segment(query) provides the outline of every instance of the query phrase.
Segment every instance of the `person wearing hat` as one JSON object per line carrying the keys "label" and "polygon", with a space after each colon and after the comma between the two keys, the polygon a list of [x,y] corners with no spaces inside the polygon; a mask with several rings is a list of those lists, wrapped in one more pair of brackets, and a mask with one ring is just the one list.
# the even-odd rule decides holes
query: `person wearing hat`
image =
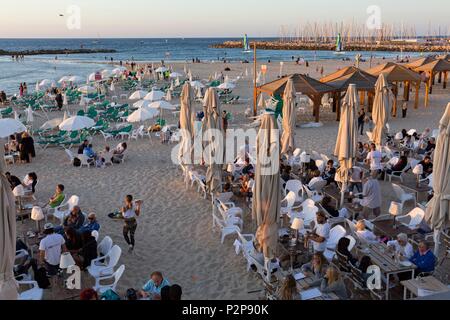
{"label": "person wearing hat", "polygon": [[53,224],[47,223],[44,227],[44,234],[47,236],[41,240],[39,247],[40,254],[39,255],[39,261],[41,265],[45,266],[49,275],[53,276],[57,274],[59,267],[61,253],[68,251],[65,245],[65,241],[62,235],[55,233],[55,228]]}

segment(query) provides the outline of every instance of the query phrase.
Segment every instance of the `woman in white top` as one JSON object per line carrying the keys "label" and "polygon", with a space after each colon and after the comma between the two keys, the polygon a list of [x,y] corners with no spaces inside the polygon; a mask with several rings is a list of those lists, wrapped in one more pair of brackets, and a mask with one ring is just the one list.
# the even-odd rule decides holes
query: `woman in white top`
{"label": "woman in white top", "polygon": [[414,255],[414,251],[412,246],[408,241],[408,236],[405,234],[400,234],[397,236],[397,240],[391,241],[388,242],[387,245],[390,249],[395,251],[395,253],[399,255],[402,260],[404,259],[408,260]]}
{"label": "woman in white top", "polygon": [[130,194],[125,197],[125,206],[121,210],[122,215],[124,219],[123,235],[125,240],[129,246],[130,250],[133,250],[135,245],[135,240],[134,236],[137,228],[137,221],[136,219],[140,214],[141,201],[136,201],[136,205],[134,207],[133,198]]}
{"label": "woman in white top", "polygon": [[378,241],[376,235],[372,232],[366,229],[365,221],[361,220],[357,222],[356,227],[356,232],[359,238],[369,243],[377,243]]}

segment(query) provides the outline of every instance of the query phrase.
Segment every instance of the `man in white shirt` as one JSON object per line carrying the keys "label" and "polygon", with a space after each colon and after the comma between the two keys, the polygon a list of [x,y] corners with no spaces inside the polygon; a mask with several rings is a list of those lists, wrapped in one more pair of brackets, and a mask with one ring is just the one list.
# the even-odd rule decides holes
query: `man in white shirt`
{"label": "man in white shirt", "polygon": [[374,170],[368,177],[363,187],[363,198],[360,203],[365,209],[363,213],[365,219],[369,219],[370,210],[373,214],[376,217],[380,216],[381,212],[381,206],[382,202],[381,195],[381,190],[380,185],[377,179],[378,173]]}
{"label": "man in white shirt", "polygon": [[318,170],[316,170],[313,175],[313,177],[310,181],[308,185],[309,189],[313,191],[315,190],[315,185],[320,182],[325,180],[321,177],[321,172]]}
{"label": "man in white shirt", "polygon": [[308,233],[305,240],[305,246],[307,247],[310,240],[312,243],[314,248],[314,252],[325,252],[327,243],[329,236],[331,227],[327,221],[327,218],[324,212],[319,211],[316,218],[317,222],[313,231],[313,233]]}
{"label": "man in white shirt", "polygon": [[60,261],[61,253],[67,251],[64,238],[59,234],[55,233],[53,224],[49,223],[44,226],[44,234],[46,234],[45,238],[41,240],[39,247],[40,253],[40,264],[45,266],[49,275],[56,275],[58,271]]}
{"label": "man in white shirt", "polygon": [[371,150],[368,155],[366,159],[366,160],[370,165],[370,170],[373,171],[378,171],[379,174],[382,169],[383,168],[381,164],[382,158],[382,153],[376,149],[376,145],[375,144],[371,144]]}
{"label": "man in white shirt", "polygon": [[407,260],[411,259],[414,254],[414,251],[412,246],[408,241],[408,236],[405,234],[400,234],[397,236],[397,240],[391,241],[390,240],[387,244],[390,249],[395,250],[395,253],[399,255],[402,260]]}

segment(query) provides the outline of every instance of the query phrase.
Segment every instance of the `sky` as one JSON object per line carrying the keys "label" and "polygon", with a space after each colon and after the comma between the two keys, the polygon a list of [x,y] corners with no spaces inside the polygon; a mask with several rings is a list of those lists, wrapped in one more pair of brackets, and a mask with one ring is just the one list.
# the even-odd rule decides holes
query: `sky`
{"label": "sky", "polygon": [[[386,23],[394,23],[415,26],[419,34],[426,35],[431,22],[433,34],[441,27],[441,33],[450,33],[450,1],[446,0],[334,0],[180,0],[128,0],[124,1],[106,0],[2,0],[0,15],[0,38],[70,38],[91,37],[95,38],[124,37],[138,38],[143,37],[239,37],[246,33],[253,37],[261,37],[278,36],[282,25],[293,29],[308,22],[350,22],[354,20],[364,24],[369,16],[366,11],[369,6],[376,5],[381,9],[381,22]],[[68,11],[71,6],[77,6],[80,10],[80,28],[67,28],[67,21],[72,22],[77,13]]]}

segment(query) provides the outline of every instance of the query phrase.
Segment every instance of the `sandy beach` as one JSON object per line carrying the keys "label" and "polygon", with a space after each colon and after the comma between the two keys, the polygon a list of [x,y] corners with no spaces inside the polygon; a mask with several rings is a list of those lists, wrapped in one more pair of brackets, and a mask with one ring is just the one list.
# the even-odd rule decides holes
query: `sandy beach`
{"label": "sandy beach", "polygon": [[[119,264],[126,264],[126,269],[118,288],[121,293],[131,287],[139,288],[143,286],[153,271],[162,271],[169,281],[181,285],[183,289],[183,299],[258,299],[263,293],[248,293],[263,289],[262,283],[253,272],[246,272],[246,264],[241,255],[237,256],[233,246],[234,238],[230,237],[221,246],[219,234],[212,232],[211,201],[203,199],[193,188],[186,190],[180,170],[169,158],[173,145],[162,145],[155,137],[152,143],[149,139],[130,140],[125,163],[102,169],[73,168],[62,148],[37,149],[37,155],[32,164],[8,166],[8,170],[20,178],[30,172],[35,171],[39,178],[36,196],[40,202],[45,202],[53,193],[56,184],[65,184],[67,196],[78,195],[83,213],[95,212],[101,225],[100,240],[108,234],[123,250]],[[420,132],[429,127],[435,130],[450,98],[449,90],[444,91],[439,83],[435,85],[429,108],[423,107],[424,87],[421,88],[419,109],[415,110],[411,101],[406,119],[398,118],[388,120],[393,132],[413,128]],[[322,128],[296,129],[296,145],[303,150],[333,154],[338,127],[335,114],[321,110]],[[107,214],[117,209],[127,193],[144,201],[142,216],[138,219],[135,251],[130,253],[122,236],[122,223],[108,218]],[[250,76],[238,81],[238,86],[232,93],[240,96],[244,103],[232,105],[223,105],[222,109],[232,113],[234,118],[229,127],[239,127],[250,122],[245,116],[245,110],[252,105],[252,80]],[[245,74],[246,69],[252,74],[253,64],[198,63],[200,64],[186,64],[196,78],[205,79],[229,67],[232,71],[223,73],[232,78]],[[310,67],[296,65],[292,62],[285,62],[282,74],[306,73],[315,78],[320,78],[319,70],[322,66],[326,75],[346,66],[353,65],[354,61],[310,61]],[[114,147],[121,141],[106,141],[100,136],[95,136],[92,142],[95,150],[100,151],[107,145]],[[393,199],[391,186],[382,182],[384,211]],[[268,64],[267,82],[276,79],[280,72],[280,63]],[[19,232],[26,232],[35,226],[33,221],[17,224]],[[308,109],[305,115],[299,119],[298,125],[313,121],[312,110]],[[185,63],[172,63],[174,71],[182,73]],[[169,124],[177,124],[178,120],[167,111],[166,118]],[[251,222],[244,225],[244,232],[254,232]],[[45,119],[35,117],[35,127],[39,127]],[[63,117],[61,112],[51,112],[50,117]],[[360,64],[361,69],[369,69],[369,61]],[[80,106],[69,106],[71,113],[79,110]],[[374,60],[375,65],[389,60]],[[361,137],[361,141],[367,141],[367,137]],[[201,110],[198,103],[195,110]]]}

